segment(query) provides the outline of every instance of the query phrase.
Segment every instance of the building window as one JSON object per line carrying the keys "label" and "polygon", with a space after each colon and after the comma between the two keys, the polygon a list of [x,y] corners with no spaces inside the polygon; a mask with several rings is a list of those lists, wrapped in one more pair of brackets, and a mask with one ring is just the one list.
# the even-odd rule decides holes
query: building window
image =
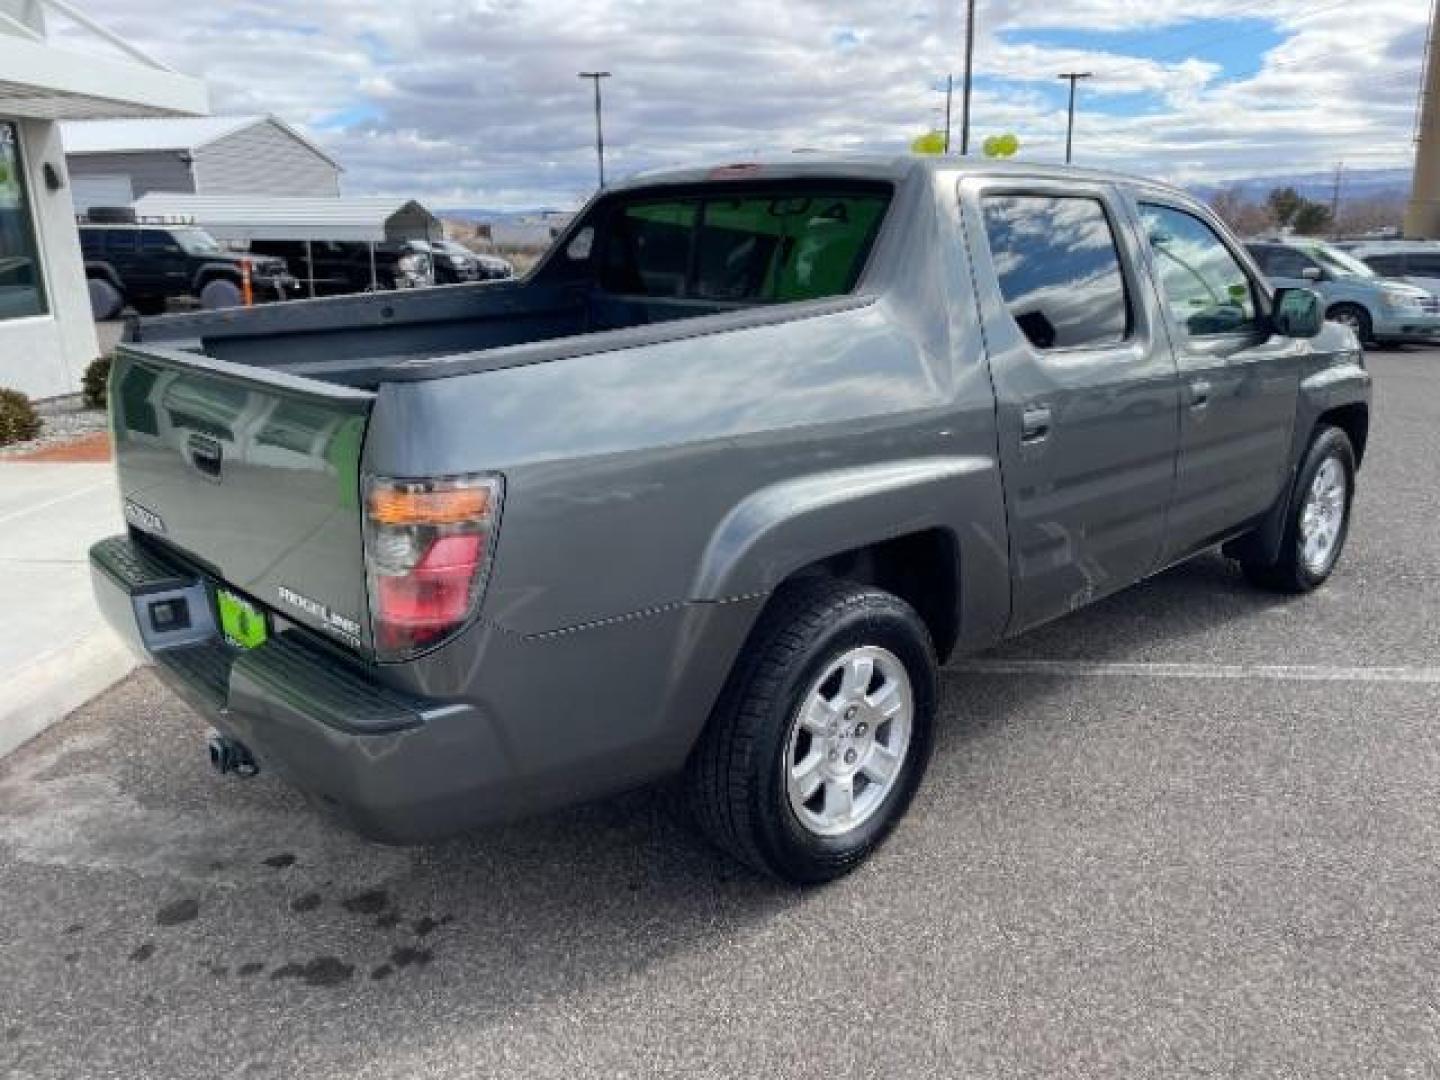
{"label": "building window", "polygon": [[0,320],[43,315],[47,311],[39,252],[32,221],[20,151],[18,128],[12,123],[0,121]]}

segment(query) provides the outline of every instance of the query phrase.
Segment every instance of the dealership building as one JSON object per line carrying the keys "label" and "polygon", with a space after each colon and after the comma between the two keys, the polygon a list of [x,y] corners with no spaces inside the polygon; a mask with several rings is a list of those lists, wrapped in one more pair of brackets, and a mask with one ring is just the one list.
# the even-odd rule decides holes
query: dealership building
{"label": "dealership building", "polygon": [[203,82],[170,70],[91,20],[65,0],[0,0],[0,385],[43,398],[77,391],[85,367],[98,352],[75,221],[75,211],[58,121],[206,115],[209,109]]}

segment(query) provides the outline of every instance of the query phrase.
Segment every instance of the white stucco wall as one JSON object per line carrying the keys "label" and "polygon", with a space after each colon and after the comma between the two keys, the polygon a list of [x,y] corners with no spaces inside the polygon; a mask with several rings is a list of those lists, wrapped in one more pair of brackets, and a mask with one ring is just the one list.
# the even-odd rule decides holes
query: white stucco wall
{"label": "white stucco wall", "polygon": [[[77,392],[86,366],[98,353],[98,349],[58,126],[53,122],[21,119],[17,122],[49,307],[48,315],[14,320],[0,320],[0,386],[18,389],[37,399]],[[46,188],[41,167],[48,161],[66,178],[66,187],[53,192]],[[0,114],[0,120],[12,120]]]}

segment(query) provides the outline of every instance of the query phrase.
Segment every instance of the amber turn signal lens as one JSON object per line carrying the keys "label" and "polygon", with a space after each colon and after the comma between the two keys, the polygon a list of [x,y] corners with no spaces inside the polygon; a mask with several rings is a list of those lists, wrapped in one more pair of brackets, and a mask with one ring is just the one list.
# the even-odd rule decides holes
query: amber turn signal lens
{"label": "amber turn signal lens", "polygon": [[386,526],[439,525],[473,522],[484,517],[490,509],[490,490],[486,487],[443,488],[437,489],[395,487],[372,487],[368,496],[369,517],[374,524]]}

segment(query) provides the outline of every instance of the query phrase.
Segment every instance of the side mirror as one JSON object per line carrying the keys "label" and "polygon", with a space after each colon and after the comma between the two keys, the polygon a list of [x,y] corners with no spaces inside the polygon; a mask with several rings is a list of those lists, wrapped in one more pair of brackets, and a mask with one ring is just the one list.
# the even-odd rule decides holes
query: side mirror
{"label": "side mirror", "polygon": [[1280,288],[1275,291],[1273,298],[1272,325],[1276,333],[1293,338],[1312,338],[1320,334],[1323,327],[1322,299],[1316,292],[1307,288]]}
{"label": "side mirror", "polygon": [[1301,277],[1306,280],[1311,281],[1319,281],[1323,280],[1323,272],[1320,267],[1308,266],[1302,269]]}

